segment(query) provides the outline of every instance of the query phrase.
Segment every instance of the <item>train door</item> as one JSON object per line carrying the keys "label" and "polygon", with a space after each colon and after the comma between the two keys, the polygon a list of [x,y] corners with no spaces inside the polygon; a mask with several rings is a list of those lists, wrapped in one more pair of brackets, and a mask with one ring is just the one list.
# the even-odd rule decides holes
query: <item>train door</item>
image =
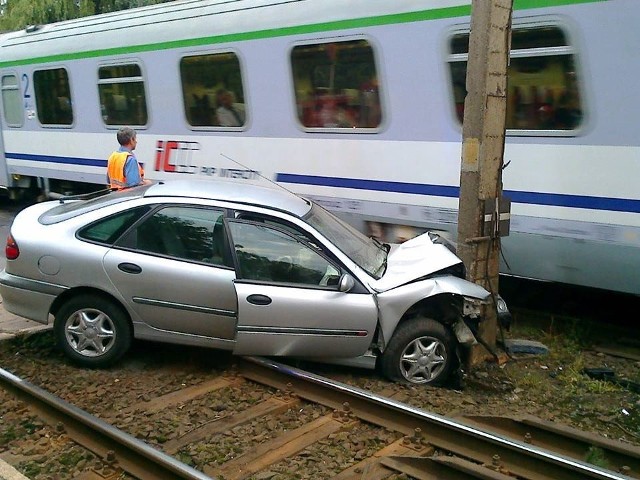
{"label": "train door", "polygon": [[[0,187],[8,187],[8,169],[7,169],[5,153],[3,138],[3,130],[0,130]],[[0,123],[4,126],[4,121],[0,117]]]}
{"label": "train door", "polygon": [[19,103],[19,92],[17,78],[14,74],[2,74],[0,82],[0,104],[2,107],[0,110],[0,187],[9,187],[9,177],[6,159],[4,143],[4,136],[5,130],[11,118],[11,115],[12,105],[16,98],[16,96]]}
{"label": "train door", "polygon": [[[18,129],[24,126],[24,116],[23,99],[25,104],[29,97],[24,84],[28,85],[28,77],[24,73],[21,80],[16,72],[12,72],[0,73],[0,103],[2,107],[0,110],[0,186],[7,188],[12,186],[12,181],[7,163],[5,144],[7,133],[9,129]],[[22,88],[24,88],[24,100],[22,94]]]}

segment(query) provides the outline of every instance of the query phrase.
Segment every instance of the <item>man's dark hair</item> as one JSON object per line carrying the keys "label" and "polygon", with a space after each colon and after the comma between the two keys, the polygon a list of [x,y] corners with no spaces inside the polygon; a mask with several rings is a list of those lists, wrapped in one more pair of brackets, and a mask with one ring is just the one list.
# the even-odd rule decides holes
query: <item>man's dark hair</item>
{"label": "man's dark hair", "polygon": [[132,128],[126,127],[122,127],[117,133],[117,140],[119,144],[123,146],[129,144],[136,136],[136,132]]}

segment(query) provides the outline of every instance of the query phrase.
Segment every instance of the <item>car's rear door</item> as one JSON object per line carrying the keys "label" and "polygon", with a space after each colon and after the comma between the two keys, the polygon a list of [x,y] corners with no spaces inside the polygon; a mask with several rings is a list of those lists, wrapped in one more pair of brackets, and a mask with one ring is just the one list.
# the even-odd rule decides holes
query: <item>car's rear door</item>
{"label": "car's rear door", "polygon": [[235,337],[237,314],[237,302],[234,284],[235,274],[228,255],[224,255],[225,244],[222,220],[223,210],[181,205],[169,205],[156,210],[122,238],[104,257],[104,267],[111,281],[135,315],[134,321],[139,321],[147,336],[151,329],[157,329],[158,339],[165,332],[176,332],[197,336],[203,336],[232,341]]}
{"label": "car's rear door", "polygon": [[353,357],[365,353],[371,343],[377,323],[377,309],[373,295],[360,285],[348,292],[340,291],[338,285],[343,268],[324,254],[321,246],[305,240],[291,231],[271,224],[236,219],[229,222],[237,272],[236,289],[238,297],[238,312],[237,341],[234,353],[249,354],[336,357]]}

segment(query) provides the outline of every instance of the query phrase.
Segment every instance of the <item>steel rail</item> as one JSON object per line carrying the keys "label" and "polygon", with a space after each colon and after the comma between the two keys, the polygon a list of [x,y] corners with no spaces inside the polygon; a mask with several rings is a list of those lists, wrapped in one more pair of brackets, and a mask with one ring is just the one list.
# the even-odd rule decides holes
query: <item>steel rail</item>
{"label": "steel rail", "polygon": [[447,449],[453,453],[468,458],[482,457],[485,464],[491,464],[498,453],[501,466],[514,473],[529,478],[556,480],[596,479],[601,480],[633,480],[631,477],[558,454],[554,452],[501,436],[434,413],[429,412],[365,390],[336,381],[263,357],[242,357],[248,364],[240,363],[240,374],[254,381],[285,390],[291,390],[300,397],[338,409],[345,404],[358,417],[376,424],[383,425],[409,435],[418,430],[426,435],[425,440],[437,448]]}
{"label": "steel rail", "polygon": [[496,434],[512,438],[524,439],[527,444],[550,450],[569,458],[580,459],[591,448],[599,449],[610,465],[615,465],[619,468],[625,467],[629,473],[624,472],[636,479],[640,478],[640,448],[636,446],[611,439],[594,433],[586,432],[553,422],[528,415],[506,416],[476,415],[465,415],[459,418],[469,425],[492,432]]}
{"label": "steel rail", "polygon": [[72,439],[95,453],[104,459],[110,457],[125,471],[142,480],[173,480],[177,479],[194,480],[212,480],[212,478],[139,440],[94,416],[1,368],[0,369],[0,386],[35,409],[55,425],[60,421]]}

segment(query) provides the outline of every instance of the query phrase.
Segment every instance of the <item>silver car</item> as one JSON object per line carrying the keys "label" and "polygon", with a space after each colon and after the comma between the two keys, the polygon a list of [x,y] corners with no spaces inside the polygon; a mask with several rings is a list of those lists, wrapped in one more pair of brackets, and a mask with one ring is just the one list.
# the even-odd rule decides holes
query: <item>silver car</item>
{"label": "silver car", "polygon": [[365,236],[315,203],[282,189],[230,182],[175,181],[157,183],[90,197],[73,197],[32,205],[16,215],[6,247],[7,263],[0,275],[0,291],[7,311],[46,324],[54,316],[54,332],[60,347],[71,360],[85,367],[105,367],[122,358],[134,338],[224,349],[239,355],[286,356],[378,368],[390,379],[415,383],[441,383],[458,368],[460,347],[476,340],[471,332],[480,320],[481,305],[492,300],[486,289],[465,280],[461,260],[434,234],[425,234],[398,245],[383,244]]}

